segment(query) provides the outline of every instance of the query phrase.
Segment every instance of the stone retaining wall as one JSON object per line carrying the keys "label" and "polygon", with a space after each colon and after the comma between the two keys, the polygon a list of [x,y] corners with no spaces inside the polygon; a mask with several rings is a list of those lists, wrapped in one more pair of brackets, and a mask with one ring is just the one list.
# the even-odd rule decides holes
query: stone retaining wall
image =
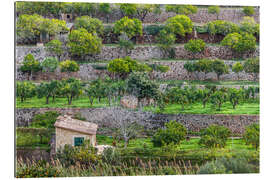
{"label": "stone retaining wall", "polygon": [[[221,46],[207,46],[204,52],[195,54],[195,55],[185,50],[183,45],[179,45],[175,47],[175,59],[189,59],[212,58],[216,58],[228,60],[238,58],[244,58],[255,57],[259,56],[259,48],[258,46],[254,52],[249,52],[242,54],[235,53],[228,48]],[[167,56],[163,55],[162,51],[159,47],[155,46],[135,46],[135,47],[128,56],[135,59],[145,60],[150,59],[155,59],[168,58]],[[30,46],[16,46],[16,63],[21,64],[25,56],[30,53],[34,55],[37,60],[42,61],[46,56],[50,56],[45,51],[44,47]],[[86,56],[85,61],[94,62],[92,61],[100,60],[104,61],[105,60],[109,60],[127,56],[119,47],[115,46],[103,46],[101,53],[95,56]],[[71,58],[66,50],[62,55],[61,59],[71,59]]]}
{"label": "stone retaining wall", "polygon": [[[166,73],[156,72],[156,71],[151,74],[151,78],[152,77],[156,79],[171,80],[196,80],[200,79],[201,80],[205,79],[210,80],[217,80],[217,75],[214,73],[207,73],[205,77],[204,73],[190,74],[184,69],[184,64],[188,61],[156,61],[152,63],[154,63],[169,66],[170,70]],[[92,67],[93,64],[81,64],[79,72],[73,72],[69,73],[65,72],[60,72],[59,69],[52,73],[48,73],[42,72],[34,73],[33,80],[39,81],[44,80],[48,80],[55,79],[59,80],[68,78],[69,77],[73,77],[78,78],[82,80],[92,80],[103,77],[109,74],[107,70],[97,70]],[[242,72],[238,74],[231,71],[231,67],[236,62],[227,60],[226,59],[225,64],[229,65],[230,69],[228,74],[222,75],[220,76],[220,80],[254,80],[254,75],[249,73]],[[16,80],[28,80],[28,74],[23,74],[19,69],[21,65],[17,65]]]}
{"label": "stone retaining wall", "polygon": [[[154,114],[150,112],[145,112],[133,111],[131,116],[146,128],[149,129],[156,129],[164,126],[164,122],[165,123],[171,120],[175,120],[181,123],[186,126],[188,130],[197,131],[210,125],[213,124],[223,125],[231,129],[232,133],[242,134],[246,126],[259,121],[259,115],[210,115],[188,114],[179,114],[175,115],[159,114]],[[117,111],[125,111],[124,109],[104,108],[39,108],[31,108],[27,109],[16,109],[16,126],[28,126],[31,122],[34,115],[38,113],[55,110],[63,114],[68,112],[73,113],[81,113],[81,115],[87,119],[87,121],[95,123],[99,125],[98,133],[107,133],[103,130],[107,128],[112,128],[114,125],[112,121],[113,114],[121,113]]]}
{"label": "stone retaining wall", "polygon": [[[220,20],[233,21],[231,22],[239,23],[245,15],[242,11],[242,8],[221,8],[220,11],[218,18]],[[217,16],[212,14],[209,14],[207,8],[198,8],[198,10],[196,14],[189,15],[190,19],[194,22],[199,23],[205,23],[210,21],[217,20]],[[177,14],[170,12],[165,12],[165,9],[162,9],[162,13],[159,15],[152,13],[147,14],[147,15],[144,20],[144,23],[151,23],[162,22],[166,21],[169,17],[173,17]],[[113,11],[110,15],[108,23],[112,23],[122,18],[122,15],[119,9],[113,9]],[[255,7],[255,13],[253,16],[256,22],[259,22],[259,9]],[[99,14],[95,17],[101,19],[104,23],[107,22],[107,18]]]}

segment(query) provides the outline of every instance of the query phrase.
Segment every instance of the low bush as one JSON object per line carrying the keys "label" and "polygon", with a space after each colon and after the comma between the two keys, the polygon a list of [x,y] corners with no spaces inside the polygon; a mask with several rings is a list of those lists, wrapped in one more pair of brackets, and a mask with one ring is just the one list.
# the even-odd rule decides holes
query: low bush
{"label": "low bush", "polygon": [[54,57],[46,57],[44,61],[41,63],[42,71],[45,72],[54,72],[57,68],[59,63],[57,59]]}
{"label": "low bush", "polygon": [[202,130],[200,134],[201,138],[199,142],[199,144],[210,148],[221,148],[225,147],[227,139],[230,135],[231,133],[229,129],[223,126],[213,125],[212,125],[207,128]]}
{"label": "low bush", "polygon": [[243,13],[248,16],[250,16],[254,15],[255,11],[254,12],[254,7],[250,6],[245,6],[247,7],[243,7]]}
{"label": "low bush", "polygon": [[209,34],[212,35],[220,34],[226,36],[228,34],[236,32],[239,32],[239,27],[238,25],[231,22],[221,20],[218,20],[209,22],[204,26],[206,27]]}
{"label": "low bush", "polygon": [[43,128],[54,129],[54,123],[55,123],[57,118],[60,114],[56,111],[48,111],[48,112],[37,114],[34,116],[31,124],[30,127],[37,128]]}
{"label": "low bush", "polygon": [[243,53],[249,51],[254,51],[256,48],[256,39],[252,34],[244,33],[238,34],[240,33],[230,33],[232,34],[228,34],[221,42],[221,45],[226,46],[230,48],[234,51],[239,53]]}
{"label": "low bush", "polygon": [[66,61],[62,61],[60,64],[61,72],[75,72],[79,71],[79,64],[78,66],[77,62],[70,60],[64,60]]}
{"label": "low bush", "polygon": [[185,127],[181,124],[175,121],[170,121],[170,122],[165,124],[165,129],[159,129],[154,136],[153,135],[152,141],[155,147],[158,147],[165,146],[172,143],[175,144],[180,144],[185,138],[187,131]]}
{"label": "low bush", "polygon": [[188,41],[189,42],[185,44],[184,47],[187,51],[194,53],[198,53],[203,51],[205,48],[205,42],[203,40],[199,39],[195,39],[195,40],[192,39]]}

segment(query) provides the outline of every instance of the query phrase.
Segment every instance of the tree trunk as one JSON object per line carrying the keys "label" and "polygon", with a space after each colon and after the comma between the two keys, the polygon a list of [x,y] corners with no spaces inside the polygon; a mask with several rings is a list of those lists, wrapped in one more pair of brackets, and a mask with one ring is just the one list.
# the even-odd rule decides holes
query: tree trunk
{"label": "tree trunk", "polygon": [[68,104],[71,105],[73,96],[71,96],[69,100]]}
{"label": "tree trunk", "polygon": [[46,104],[49,104],[49,96],[47,96],[46,99]]}
{"label": "tree trunk", "polygon": [[52,96],[53,99],[52,100],[53,104],[55,101],[55,96]]}

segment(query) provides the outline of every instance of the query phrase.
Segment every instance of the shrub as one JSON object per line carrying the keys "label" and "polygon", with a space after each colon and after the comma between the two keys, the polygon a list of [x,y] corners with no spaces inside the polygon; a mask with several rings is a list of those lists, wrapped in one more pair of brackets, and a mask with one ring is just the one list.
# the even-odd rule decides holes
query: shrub
{"label": "shrub", "polygon": [[259,35],[260,33],[260,25],[256,23],[253,17],[249,17],[247,16],[245,17],[244,17],[242,22],[241,23],[240,30],[244,32],[250,33],[251,34],[255,34]]}
{"label": "shrub", "polygon": [[49,41],[49,42],[45,44],[45,50],[49,52],[52,55],[58,57],[58,60],[60,60],[60,58],[63,52],[62,43],[61,41],[57,40],[53,40]]}
{"label": "shrub", "polygon": [[77,62],[70,60],[66,60],[62,62],[60,62],[61,73],[62,72],[75,72],[79,71],[79,64],[78,66]]}
{"label": "shrub", "polygon": [[220,10],[219,6],[209,6],[208,9],[208,13],[213,14],[217,14],[217,16],[220,12]]}
{"label": "shrub", "polygon": [[165,55],[169,55],[171,57],[175,56],[172,54],[174,51],[172,46],[174,45],[176,38],[174,34],[172,33],[170,33],[164,29],[162,30],[161,30],[157,38],[156,39],[158,43],[158,46],[164,51],[163,54]]}
{"label": "shrub", "polygon": [[166,12],[175,12],[177,14],[183,14],[187,15],[197,13],[197,7],[192,5],[177,5],[173,4],[175,5],[166,5]]}
{"label": "shrub", "polygon": [[116,149],[109,147],[110,148],[105,148],[102,154],[102,160],[106,163],[113,165],[119,164],[120,160],[120,152]]}
{"label": "shrub", "polygon": [[207,23],[205,26],[207,30],[208,33],[212,35],[220,34],[225,36],[225,35],[236,32],[239,32],[239,26],[231,22],[229,22],[221,20],[215,20],[217,21],[212,21]]}
{"label": "shrub", "polygon": [[128,56],[124,58],[115,59],[110,61],[107,66],[108,71],[111,72],[115,73],[121,78],[125,78],[132,72],[140,71],[138,72],[150,71],[151,69],[148,65],[140,63],[137,61],[132,59]]}
{"label": "shrub", "polygon": [[165,29],[170,33],[172,33],[176,35],[185,36],[186,33],[191,33],[193,29],[193,24],[189,17],[185,15],[177,15],[173,17],[167,19],[165,23]]}
{"label": "shrub", "polygon": [[125,33],[123,34],[119,37],[119,43],[118,41],[120,49],[123,49],[124,50],[126,55],[133,49],[134,49],[134,43],[131,41],[129,39]]}
{"label": "shrub", "polygon": [[60,160],[61,164],[62,162],[65,167],[71,167],[69,166],[74,165],[78,162],[80,165],[89,166],[93,166],[97,164],[99,160],[99,158],[96,154],[96,150],[94,147],[90,146],[89,141],[85,141],[83,145],[75,147],[77,146],[72,147],[71,145],[66,145],[61,149],[58,150],[56,154],[56,158]]}
{"label": "shrub", "polygon": [[223,126],[213,125],[212,125],[207,128],[203,129],[200,134],[201,138],[199,142],[200,145],[203,145],[210,148],[221,148],[225,147],[227,139],[230,135],[231,133],[229,129]]}
{"label": "shrub", "polygon": [[100,37],[103,34],[104,28],[102,21],[99,20],[99,19],[88,17],[90,16],[80,16],[82,17],[77,17],[75,20],[74,25],[75,29],[79,29],[82,28],[86,29],[89,33],[93,34],[97,33]]}
{"label": "shrub", "polygon": [[124,4],[120,4],[120,10],[123,16],[129,16],[131,17],[135,15],[136,13],[137,8],[136,4],[126,3],[122,3]]}
{"label": "shrub", "polygon": [[250,58],[246,60],[245,61],[243,67],[244,71],[247,73],[252,73],[254,77],[254,81],[255,80],[259,78],[257,77],[259,73],[260,67],[260,65],[259,58]]}
{"label": "shrub", "polygon": [[184,48],[188,51],[194,53],[198,53],[203,51],[205,47],[205,42],[203,40],[199,39],[194,39],[196,40],[190,39],[192,40],[188,40],[190,41],[184,45]]}
{"label": "shrub", "polygon": [[256,48],[256,39],[252,34],[244,33],[241,34],[237,33],[232,33],[230,34],[229,34],[222,40],[221,45],[226,46],[230,48],[234,51],[236,52],[243,53],[249,51],[254,51]]}
{"label": "shrub", "polygon": [[31,124],[30,127],[37,128],[46,128],[53,129],[54,127],[54,123],[55,123],[57,118],[60,114],[56,111],[48,111],[48,112],[37,114],[34,116]]}
{"label": "shrub", "polygon": [[255,11],[254,12],[254,7],[250,6],[245,6],[247,7],[243,7],[243,13],[248,16],[250,16],[254,15]]}
{"label": "shrub", "polygon": [[246,143],[246,144],[251,145],[257,150],[259,146],[260,142],[260,131],[259,124],[255,124],[255,123],[251,125],[246,127],[245,132],[243,138]]}
{"label": "shrub", "polygon": [[83,29],[79,29],[77,30],[72,30],[70,34],[68,36],[68,41],[67,45],[71,54],[71,55],[76,56],[83,57],[86,55],[90,54],[94,55],[100,53],[102,46],[102,40],[97,36],[91,33],[88,33],[87,30]]}
{"label": "shrub", "polygon": [[252,173],[256,172],[254,167],[255,166],[248,162],[248,161],[245,157],[241,157],[229,158],[224,157],[208,162],[200,167],[198,171],[198,174],[220,174],[243,173]]}
{"label": "shrub", "polygon": [[131,37],[142,35],[142,22],[136,18],[130,19],[127,17],[123,17],[123,18],[115,22],[114,28],[114,32],[117,34],[121,34],[125,33],[129,38],[133,38]]}
{"label": "shrub", "polygon": [[162,25],[149,25],[144,27],[143,28],[143,32],[144,32],[149,35],[155,36],[159,34],[160,31],[164,29],[164,26]]}
{"label": "shrub", "polygon": [[232,71],[236,73],[237,73],[238,77],[238,81],[239,79],[239,73],[243,71],[243,67],[242,63],[239,62],[235,63],[232,67]]}
{"label": "shrub", "polygon": [[54,72],[58,66],[59,63],[57,59],[53,57],[48,57],[41,63],[42,71],[45,72]]}
{"label": "shrub", "polygon": [[165,146],[172,143],[176,145],[181,143],[185,138],[187,131],[185,127],[181,124],[175,121],[170,121],[169,123],[165,123],[165,129],[159,129],[155,134],[152,139],[152,141],[155,147],[158,147]]}

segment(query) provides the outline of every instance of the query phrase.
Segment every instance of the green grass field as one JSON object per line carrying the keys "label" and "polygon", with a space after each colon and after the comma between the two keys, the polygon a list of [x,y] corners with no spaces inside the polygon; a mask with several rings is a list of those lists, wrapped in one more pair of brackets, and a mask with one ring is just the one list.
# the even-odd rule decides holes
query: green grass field
{"label": "green grass field", "polygon": [[[245,150],[256,151],[254,150],[256,149],[249,145],[246,145],[244,141],[241,139],[235,139],[229,138],[224,149],[230,150],[234,149],[235,150]],[[160,148],[158,147],[153,147],[153,144],[150,137],[146,137],[148,138],[141,138],[133,139],[129,141],[128,148],[141,148],[145,146],[149,148]],[[178,147],[179,150],[183,150],[184,151],[189,150],[208,149],[208,148],[203,147],[198,144],[200,138],[191,138],[190,141],[188,141],[184,140]],[[97,143],[100,144],[112,145],[113,139],[112,137],[100,135],[98,135],[96,136],[97,140]],[[121,141],[116,145],[119,147],[124,147],[124,143],[125,142]]]}
{"label": "green grass field", "polygon": [[232,105],[228,102],[227,102],[222,105],[222,106],[220,111],[215,110],[210,103],[207,104],[205,108],[204,109],[201,103],[195,103],[187,106],[186,105],[184,110],[181,110],[181,105],[175,104],[173,104],[167,105],[163,111],[160,111],[159,108],[151,107],[153,106],[148,106],[143,109],[146,111],[151,111],[156,113],[169,114],[240,114],[259,114],[259,104],[258,102],[250,103],[239,104],[236,108],[237,109],[233,109]]}
{"label": "green grass field", "polygon": [[95,99],[92,107],[90,105],[90,103],[88,97],[81,97],[77,99],[76,98],[73,100],[71,105],[68,105],[67,98],[56,98],[55,102],[53,104],[52,99],[50,99],[49,104],[44,103],[46,102],[45,98],[40,98],[34,97],[30,99],[28,99],[22,103],[20,101],[17,97],[16,102],[16,107],[19,108],[61,108],[66,107],[75,108],[79,107],[81,108],[93,108],[104,107],[109,106],[108,103],[107,99],[101,99],[101,103],[100,101],[99,103],[97,99]]}
{"label": "green grass field", "polygon": [[158,81],[160,84],[165,83],[177,83],[175,84],[180,83],[186,82],[189,85],[219,85],[228,86],[239,85],[243,86],[248,85],[259,86],[259,82],[253,81],[244,81],[246,80],[240,81],[207,81],[191,80],[190,81],[184,80],[158,80]]}

